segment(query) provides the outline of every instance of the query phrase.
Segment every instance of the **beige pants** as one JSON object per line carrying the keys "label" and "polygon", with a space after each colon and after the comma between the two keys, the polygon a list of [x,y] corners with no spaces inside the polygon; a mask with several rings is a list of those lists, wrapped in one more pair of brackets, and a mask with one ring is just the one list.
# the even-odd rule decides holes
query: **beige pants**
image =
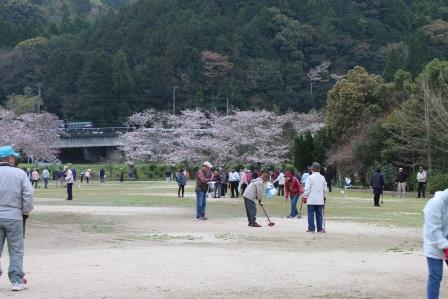
{"label": "beige pants", "polygon": [[398,183],[398,187],[397,190],[399,197],[404,197],[406,193],[406,182],[402,182],[404,183]]}

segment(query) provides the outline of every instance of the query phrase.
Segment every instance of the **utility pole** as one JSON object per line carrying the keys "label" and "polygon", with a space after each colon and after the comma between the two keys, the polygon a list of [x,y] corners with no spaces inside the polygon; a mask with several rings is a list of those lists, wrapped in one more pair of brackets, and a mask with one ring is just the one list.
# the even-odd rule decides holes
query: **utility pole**
{"label": "utility pole", "polygon": [[40,113],[41,111],[41,106],[43,103],[41,95],[41,89],[43,85],[43,83],[42,82],[38,82],[36,85],[38,88],[38,95],[37,108],[36,106],[37,113]]}
{"label": "utility pole", "polygon": [[177,110],[175,110],[176,100],[176,88],[177,90],[178,86],[173,86],[172,97],[173,104],[172,102],[173,115],[175,115],[175,111]]}

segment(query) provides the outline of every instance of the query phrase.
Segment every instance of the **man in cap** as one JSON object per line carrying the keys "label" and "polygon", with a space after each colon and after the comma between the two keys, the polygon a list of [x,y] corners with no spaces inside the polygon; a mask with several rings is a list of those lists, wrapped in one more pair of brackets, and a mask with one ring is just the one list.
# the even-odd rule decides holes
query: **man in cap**
{"label": "man in cap", "polygon": [[204,221],[208,219],[205,215],[206,201],[206,196],[208,188],[208,182],[211,182],[213,178],[213,174],[211,170],[213,166],[209,161],[204,162],[202,167],[196,174],[196,185],[195,189],[197,202],[196,220],[200,220]]}
{"label": "man in cap", "polygon": [[403,197],[405,197],[406,193],[406,189],[407,175],[405,171],[400,166],[399,171],[399,173],[397,177],[396,182],[398,183],[397,187],[397,191],[400,198]]}
{"label": "man in cap", "polygon": [[67,200],[72,200],[73,198],[73,191],[72,193],[73,187],[74,179],[72,171],[68,166],[64,166],[65,178],[67,190]]}
{"label": "man in cap", "polygon": [[[325,197],[328,191],[327,183],[324,177],[320,173],[320,163],[314,162],[311,167],[312,174],[308,178],[305,184],[305,189],[304,193],[303,198],[304,203],[307,203],[308,221],[308,228],[307,232],[311,232],[314,233],[317,225],[317,233],[324,233],[323,224],[323,212],[325,201]],[[316,226],[315,223],[315,217],[316,219]]]}
{"label": "man in cap", "polygon": [[[9,266],[8,275],[11,282],[13,291],[21,291],[27,289],[23,269],[24,243],[24,222],[33,208],[33,188],[26,173],[22,170],[14,167],[16,164],[16,158],[20,155],[10,146],[0,147],[0,256],[6,239],[8,244],[8,250],[10,259]],[[0,268],[0,274],[2,273]]]}

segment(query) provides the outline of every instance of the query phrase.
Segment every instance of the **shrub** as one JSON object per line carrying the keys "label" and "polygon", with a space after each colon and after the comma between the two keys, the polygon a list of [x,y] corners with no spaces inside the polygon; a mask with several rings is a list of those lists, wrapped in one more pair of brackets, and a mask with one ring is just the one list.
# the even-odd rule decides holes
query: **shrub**
{"label": "shrub", "polygon": [[428,181],[428,185],[427,188],[430,193],[435,193],[433,192],[444,190],[448,188],[448,174],[442,173],[440,173],[430,177]]}

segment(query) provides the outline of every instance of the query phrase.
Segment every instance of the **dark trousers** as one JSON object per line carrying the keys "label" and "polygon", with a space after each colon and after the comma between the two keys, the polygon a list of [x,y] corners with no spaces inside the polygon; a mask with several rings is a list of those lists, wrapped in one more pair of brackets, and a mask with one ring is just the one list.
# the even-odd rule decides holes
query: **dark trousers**
{"label": "dark trousers", "polygon": [[32,183],[32,184],[36,189],[38,186],[38,180],[33,180]]}
{"label": "dark trousers", "polygon": [[374,194],[374,205],[376,206],[380,206],[380,205],[379,203],[381,194]]}
{"label": "dark trousers", "polygon": [[419,182],[418,185],[418,198],[422,197],[425,198],[426,184],[426,182]]}
{"label": "dark trousers", "polygon": [[249,224],[252,224],[256,222],[256,215],[257,209],[256,211],[256,206],[255,202],[247,198],[244,198],[244,200],[246,211],[247,216]]}
{"label": "dark trousers", "polygon": [[242,184],[241,187],[241,193],[242,195],[247,187],[247,184]]}
{"label": "dark trousers", "polygon": [[71,200],[73,199],[73,195],[72,191],[73,183],[67,183],[67,200]]}
{"label": "dark trousers", "polygon": [[184,190],[185,186],[183,185],[179,185],[178,192],[178,197],[184,197]]}
{"label": "dark trousers", "polygon": [[221,184],[221,197],[225,197],[227,187],[227,183],[223,183],[225,184]]}
{"label": "dark trousers", "polygon": [[332,187],[331,182],[330,180],[327,184],[327,185],[329,192],[332,192]]}
{"label": "dark trousers", "polygon": [[48,186],[49,178],[45,178],[43,179],[44,181],[44,188],[48,188]]}
{"label": "dark trousers", "polygon": [[216,182],[214,186],[213,195],[214,198],[220,198],[221,196],[221,184],[220,182]]}
{"label": "dark trousers", "polygon": [[278,196],[284,196],[284,185],[280,185],[279,183],[278,188]]}
{"label": "dark trousers", "polygon": [[83,183],[84,175],[81,175],[80,178],[81,183]]}
{"label": "dark trousers", "polygon": [[[319,232],[323,230],[323,225],[322,227],[323,221],[323,210],[324,206],[322,205],[307,205],[308,219],[308,230],[310,231],[314,231],[316,230],[316,226],[317,225],[317,231]],[[316,225],[315,226],[315,218],[316,220]]]}
{"label": "dark trousers", "polygon": [[232,181],[231,183],[230,181],[231,187],[231,196],[232,198],[236,197],[237,198],[239,197],[238,186],[239,182],[237,181]]}

